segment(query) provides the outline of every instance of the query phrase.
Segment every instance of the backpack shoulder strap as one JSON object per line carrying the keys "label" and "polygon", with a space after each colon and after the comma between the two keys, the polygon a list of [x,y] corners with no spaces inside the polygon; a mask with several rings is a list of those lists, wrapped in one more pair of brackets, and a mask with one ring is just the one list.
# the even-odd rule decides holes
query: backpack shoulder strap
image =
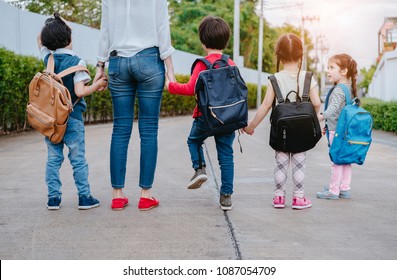
{"label": "backpack shoulder strap", "polygon": [[351,95],[350,91],[346,85],[342,84],[338,84],[337,86],[339,86],[343,91],[345,95],[346,101],[346,105],[350,104],[352,103],[351,99]]}
{"label": "backpack shoulder strap", "polygon": [[77,65],[66,69],[57,74],[58,77],[61,78],[75,72],[79,71],[83,71],[87,73],[88,74],[90,74],[89,70],[85,67],[81,65]]}
{"label": "backpack shoulder strap", "polygon": [[[76,65],[66,69],[55,75],[60,78],[61,78],[75,72],[80,71],[84,71],[88,74],[90,74],[89,70],[84,66],[80,65]],[[54,73],[55,63],[54,59],[53,54],[51,54],[48,59],[46,71],[50,73]]]}
{"label": "backpack shoulder strap", "polygon": [[309,99],[310,86],[313,74],[312,72],[306,72],[305,76],[303,92],[302,99],[304,101],[308,101]]}
{"label": "backpack shoulder strap", "polygon": [[47,66],[46,71],[50,73],[54,73],[55,64],[54,59],[54,57],[52,53],[51,53],[48,58],[47,62]]}
{"label": "backpack shoulder strap", "polygon": [[277,99],[278,103],[282,103],[284,102],[284,98],[283,97],[275,76],[273,75],[272,75],[268,77],[270,80],[274,91]]}
{"label": "backpack shoulder strap", "polygon": [[197,58],[192,65],[191,70],[191,74],[192,74],[195,67],[197,63],[201,61],[202,62],[206,65],[206,66],[208,70],[211,66],[211,64],[207,59],[203,58]]}
{"label": "backpack shoulder strap", "polygon": [[327,110],[330,96],[335,87],[334,85],[328,92],[324,103],[324,111]]}
{"label": "backpack shoulder strap", "polygon": [[223,54],[222,53],[221,60],[222,60],[228,64],[230,63],[228,63],[229,59],[229,55]]}

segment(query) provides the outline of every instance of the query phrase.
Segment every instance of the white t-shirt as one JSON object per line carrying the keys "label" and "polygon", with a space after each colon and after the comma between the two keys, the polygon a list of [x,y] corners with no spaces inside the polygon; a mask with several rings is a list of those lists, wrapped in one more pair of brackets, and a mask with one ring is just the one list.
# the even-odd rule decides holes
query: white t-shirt
{"label": "white t-shirt", "polygon": [[102,0],[102,12],[100,36],[98,60],[104,62],[108,60],[111,51],[116,50],[118,55],[124,57],[130,57],[145,49],[153,47],[158,47],[160,52],[160,56],[163,61],[175,51],[171,44],[171,40],[168,13],[167,0]]}
{"label": "white t-shirt", "polygon": [[[281,70],[280,72],[275,73],[275,76],[277,80],[279,86],[284,99],[285,99],[287,94],[291,91],[296,91],[297,93],[297,76],[298,72],[290,72],[285,70]],[[307,71],[301,70],[299,73],[299,95],[302,97],[306,72]],[[312,80],[310,86],[310,90],[317,86],[317,83],[313,75]],[[292,93],[291,93],[288,98],[292,102],[296,101],[296,94]],[[268,81],[268,86],[272,82]]]}

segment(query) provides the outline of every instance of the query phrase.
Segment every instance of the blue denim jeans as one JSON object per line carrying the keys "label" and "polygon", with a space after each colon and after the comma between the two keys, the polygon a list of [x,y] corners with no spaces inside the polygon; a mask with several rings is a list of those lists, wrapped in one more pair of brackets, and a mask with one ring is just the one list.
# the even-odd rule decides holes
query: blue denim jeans
{"label": "blue denim jeans", "polygon": [[[233,193],[234,168],[233,153],[233,142],[235,138],[235,134],[234,132],[230,134],[220,135],[214,135],[217,152],[219,165],[221,170],[221,186],[220,193],[228,195]],[[203,143],[209,136],[203,128],[203,122],[202,117],[198,117],[194,119],[190,133],[187,142],[189,150],[191,156],[192,166],[195,170],[201,166],[205,166],[205,160],[202,147]]]}
{"label": "blue denim jeans", "polygon": [[90,186],[88,182],[88,175],[89,171],[85,156],[85,135],[84,122],[70,116],[69,118],[65,134],[63,140],[57,144],[50,142],[47,137],[45,139],[48,150],[45,179],[48,187],[48,197],[61,197],[62,194],[61,189],[62,183],[61,183],[59,171],[64,160],[63,148],[65,144],[69,148],[68,157],[72,166],[74,180],[78,191],[78,195],[90,195]]}
{"label": "blue denim jeans", "polygon": [[113,107],[113,129],[110,152],[110,165],[111,183],[113,188],[124,188],[125,182],[128,148],[133,127],[135,103],[136,97],[138,101],[138,127],[140,138],[140,172],[139,185],[141,188],[148,189],[152,187],[156,167],[158,150],[158,125],[162,94],[165,78],[165,68],[164,63],[160,58],[158,48],[148,48],[131,57],[124,57],[114,56],[109,58],[109,88],[111,92]]}

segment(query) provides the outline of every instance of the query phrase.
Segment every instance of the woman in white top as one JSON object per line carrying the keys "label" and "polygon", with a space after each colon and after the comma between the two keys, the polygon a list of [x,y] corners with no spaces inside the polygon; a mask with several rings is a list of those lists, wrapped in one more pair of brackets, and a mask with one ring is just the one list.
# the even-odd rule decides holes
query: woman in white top
{"label": "woman in white top", "polygon": [[162,94],[165,78],[165,62],[168,79],[175,81],[171,56],[174,51],[171,43],[167,4],[167,0],[103,0],[99,50],[96,74],[94,81],[106,75],[104,70],[105,62],[109,61],[108,73],[109,77],[109,88],[112,96],[114,121],[110,152],[110,164],[111,182],[113,189],[113,198],[111,208],[115,210],[121,210],[129,203],[123,192],[125,181],[128,145],[131,137],[134,115],[135,99],[138,99],[138,127],[141,141],[139,186],[141,187],[141,197],[138,204],[138,210],[148,210],[157,206],[160,202],[151,196],[151,188],[153,183],[157,159],[158,145],[157,141],[159,116]]}

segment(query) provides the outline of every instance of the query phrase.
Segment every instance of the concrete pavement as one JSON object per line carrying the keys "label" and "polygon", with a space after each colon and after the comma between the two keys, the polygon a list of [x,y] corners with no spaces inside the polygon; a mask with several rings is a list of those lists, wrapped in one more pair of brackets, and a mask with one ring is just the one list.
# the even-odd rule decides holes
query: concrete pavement
{"label": "concrete pavement", "polygon": [[274,151],[268,145],[269,123],[268,116],[257,129],[254,136],[241,135],[242,155],[235,140],[235,191],[233,197],[233,209],[228,212],[221,211],[218,205],[219,181],[220,177],[213,138],[206,141],[206,150],[209,156],[209,181],[198,190],[187,190],[186,185],[193,173],[186,143],[192,120],[188,117],[161,118],[159,134],[159,153],[153,195],[160,200],[160,206],[150,211],[141,212],[136,209],[139,196],[138,180],[139,168],[139,136],[134,130],[129,152],[125,193],[130,200],[130,205],[122,211],[110,210],[111,192],[109,181],[109,150],[112,124],[86,125],[86,150],[90,171],[91,193],[102,202],[99,208],[83,211],[77,209],[77,197],[70,165],[66,157],[61,171],[63,197],[60,211],[47,211],[47,192],[44,180],[46,148],[42,135],[32,132],[0,137],[0,259],[58,259],[62,260],[75,259],[160,259],[205,259],[227,260],[242,259],[295,259],[314,260],[361,259],[397,260],[397,224],[396,205],[397,135],[374,131],[374,140],[364,166],[353,165],[352,200],[327,201],[316,199],[315,193],[328,183],[330,175],[330,165],[325,138],[321,139],[316,148],[307,153],[306,180],[306,196],[312,200],[313,208],[299,211],[291,209],[292,182],[289,177],[286,209],[277,209],[272,208]]}

